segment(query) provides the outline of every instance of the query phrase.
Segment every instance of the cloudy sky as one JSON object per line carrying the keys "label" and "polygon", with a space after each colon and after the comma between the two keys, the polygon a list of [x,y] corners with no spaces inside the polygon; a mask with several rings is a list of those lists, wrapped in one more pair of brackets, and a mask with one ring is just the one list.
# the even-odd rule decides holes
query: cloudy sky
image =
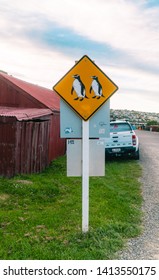
{"label": "cloudy sky", "polygon": [[5,71],[14,76],[23,80],[50,88],[74,66],[75,61],[80,59],[82,56],[87,55],[97,64],[100,69],[118,85],[119,89],[111,98],[111,108],[137,110],[151,112],[159,112],[159,0],[44,0],[0,0],[0,69]]}

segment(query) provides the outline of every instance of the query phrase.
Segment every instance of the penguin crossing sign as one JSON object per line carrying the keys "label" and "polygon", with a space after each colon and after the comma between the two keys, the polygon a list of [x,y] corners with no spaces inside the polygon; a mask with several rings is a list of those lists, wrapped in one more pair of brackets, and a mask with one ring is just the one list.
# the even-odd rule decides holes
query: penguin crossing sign
{"label": "penguin crossing sign", "polygon": [[117,85],[87,56],[85,54],[74,66],[74,67],[69,70],[64,77],[62,77],[60,81],[56,83],[56,84],[53,88],[62,99],[84,120],[87,121],[118,89]]}

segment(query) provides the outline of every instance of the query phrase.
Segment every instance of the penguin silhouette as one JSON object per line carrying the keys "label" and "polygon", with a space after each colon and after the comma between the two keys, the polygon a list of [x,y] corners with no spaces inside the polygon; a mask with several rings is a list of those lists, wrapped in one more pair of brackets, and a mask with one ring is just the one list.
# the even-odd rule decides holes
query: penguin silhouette
{"label": "penguin silhouette", "polygon": [[72,88],[71,90],[71,94],[73,94],[74,90],[77,96],[78,97],[73,100],[77,100],[81,101],[85,98],[89,98],[86,96],[86,92],[85,87],[81,80],[79,75],[77,74],[73,75],[73,78],[75,78],[73,82]]}
{"label": "penguin silhouette", "polygon": [[93,79],[90,89],[90,93],[91,93],[93,89],[94,93],[94,96],[91,98],[96,98],[96,96],[98,100],[101,96],[104,97],[102,90],[102,87],[99,81],[98,82],[98,77],[96,76],[91,76],[92,80]]}

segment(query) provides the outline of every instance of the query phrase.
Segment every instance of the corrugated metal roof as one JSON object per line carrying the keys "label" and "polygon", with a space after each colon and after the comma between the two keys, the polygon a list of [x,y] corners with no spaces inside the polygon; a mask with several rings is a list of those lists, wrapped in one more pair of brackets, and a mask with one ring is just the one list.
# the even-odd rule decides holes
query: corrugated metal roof
{"label": "corrugated metal roof", "polygon": [[17,117],[15,118],[19,121],[25,120],[29,120],[38,118],[50,115],[53,112],[49,109],[40,109],[28,108],[30,109],[22,108],[4,107],[0,107],[0,116],[9,117]]}
{"label": "corrugated metal roof", "polygon": [[50,109],[54,111],[59,111],[60,109],[60,99],[58,95],[52,90],[46,88],[33,84],[29,83],[14,77],[4,73],[0,72],[0,77],[7,80],[8,81],[13,85],[19,88],[31,96],[36,99]]}

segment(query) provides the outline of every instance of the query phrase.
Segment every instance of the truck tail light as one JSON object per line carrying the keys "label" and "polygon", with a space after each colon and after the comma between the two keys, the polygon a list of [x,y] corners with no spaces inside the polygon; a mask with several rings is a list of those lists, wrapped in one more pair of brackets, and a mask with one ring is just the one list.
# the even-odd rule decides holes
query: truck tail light
{"label": "truck tail light", "polygon": [[134,147],[136,144],[136,135],[132,135],[132,143]]}

